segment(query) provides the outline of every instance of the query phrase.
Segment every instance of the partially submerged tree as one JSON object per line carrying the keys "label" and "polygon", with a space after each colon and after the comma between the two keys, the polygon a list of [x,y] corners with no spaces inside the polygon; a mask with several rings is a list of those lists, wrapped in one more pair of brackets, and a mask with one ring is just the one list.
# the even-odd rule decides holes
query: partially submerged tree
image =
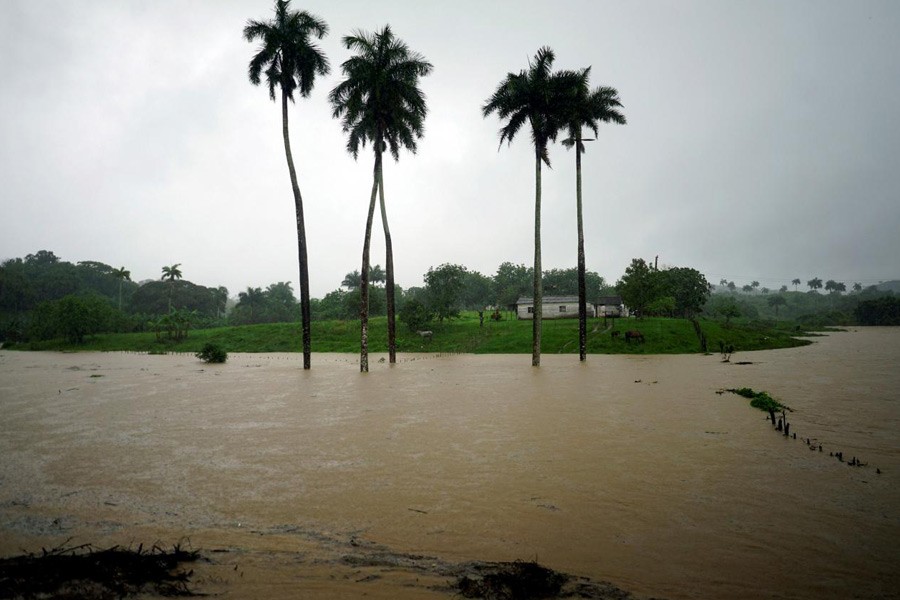
{"label": "partially submerged tree", "polygon": [[288,121],[288,101],[294,102],[294,92],[298,91],[303,98],[308,97],[312,90],[316,75],[327,75],[330,69],[327,59],[320,49],[312,42],[312,38],[321,39],[328,33],[328,26],[323,20],[305,11],[290,11],[290,0],[275,0],[275,18],[270,21],[249,20],[243,31],[245,39],[249,42],[260,40],[261,45],[249,64],[248,75],[252,85],[259,85],[264,74],[272,102],[276,100],[276,88],[281,90],[282,135],[295,204],[301,301],[302,336],[304,369],[311,368],[311,351],[310,330],[311,326],[308,264],[303,205],[290,145]]}
{"label": "partially submerged tree", "polygon": [[594,140],[599,134],[598,124],[611,122],[625,125],[626,119],[617,109],[622,106],[617,91],[611,87],[601,87],[591,90],[589,86],[590,66],[571,77],[571,86],[569,90],[569,100],[566,105],[565,123],[569,137],[561,143],[568,148],[575,148],[576,164],[577,257],[579,310],[579,355],[581,362],[586,360],[587,309],[582,196],[582,179],[581,156],[585,149],[584,142],[590,140],[582,137],[582,129],[587,129],[594,133]]}
{"label": "partially submerged tree", "polygon": [[506,124],[500,129],[500,147],[505,142],[510,144],[523,125],[530,124],[535,161],[535,209],[534,232],[533,299],[534,310],[532,352],[532,366],[540,366],[542,321],[541,207],[541,163],[550,166],[548,144],[556,138],[565,118],[564,107],[565,96],[571,88],[571,73],[555,74],[551,71],[555,56],[550,47],[541,47],[526,70],[508,74],[482,108],[482,113],[485,118],[494,113]]}
{"label": "partially submerged tree", "polygon": [[345,79],[330,92],[334,118],[341,118],[343,131],[348,134],[347,149],[356,160],[360,148],[371,142],[375,156],[374,174],[365,232],[360,282],[361,353],[360,372],[368,372],[368,293],[371,233],[376,195],[380,196],[381,217],[385,236],[388,345],[390,363],[396,363],[394,276],[392,240],[386,214],[383,177],[383,153],[388,149],[396,162],[402,147],[416,153],[417,141],[424,136],[424,122],[427,112],[425,96],[419,87],[419,78],[428,75],[433,67],[423,56],[413,51],[401,40],[395,37],[388,25],[372,34],[360,31],[343,38],[344,47],[357,53],[341,65]]}

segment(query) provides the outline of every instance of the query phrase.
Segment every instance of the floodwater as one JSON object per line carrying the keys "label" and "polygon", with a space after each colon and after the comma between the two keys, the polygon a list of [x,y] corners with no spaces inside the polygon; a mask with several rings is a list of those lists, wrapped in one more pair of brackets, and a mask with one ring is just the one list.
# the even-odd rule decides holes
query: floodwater
{"label": "floodwater", "polygon": [[[313,371],[303,373],[299,354],[232,355],[225,365],[205,365],[190,355],[82,354],[0,352],[0,552],[5,556],[62,544],[171,544],[183,540],[212,559],[195,567],[197,588],[229,598],[357,597],[394,598],[451,597],[430,587],[447,583],[446,566],[476,560],[532,560],[564,572],[610,582],[643,598],[900,598],[900,328],[873,328],[830,334],[803,348],[735,354],[730,364],[716,356],[590,356],[583,366],[572,356],[544,356],[540,369],[530,367],[530,356],[404,355],[395,368],[372,359],[372,373],[360,375],[354,355],[313,355]],[[784,438],[743,398],[716,390],[745,386],[767,391],[794,409],[788,416],[798,440]],[[823,452],[808,449],[806,438],[823,445]],[[854,455],[868,466],[847,466]],[[845,463],[828,455],[841,450]]]}

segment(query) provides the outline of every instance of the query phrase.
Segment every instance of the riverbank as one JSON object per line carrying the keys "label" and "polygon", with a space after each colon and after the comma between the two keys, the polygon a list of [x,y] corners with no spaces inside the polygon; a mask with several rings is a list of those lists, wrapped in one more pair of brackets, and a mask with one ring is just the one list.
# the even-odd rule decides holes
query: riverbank
{"label": "riverbank", "polygon": [[[61,340],[24,343],[11,348],[25,350],[172,352],[197,352],[207,343],[215,343],[229,352],[296,352],[300,350],[301,327],[297,322],[227,327],[190,331],[186,340],[170,340],[165,333],[100,334],[88,337],[83,344],[74,344]],[[532,322],[507,319],[497,322],[486,319],[482,325],[475,313],[465,313],[461,318],[429,325],[433,335],[426,338],[400,324],[397,329],[398,352],[415,353],[530,354],[532,339]],[[656,318],[630,319],[592,319],[588,323],[587,351],[592,354],[685,354],[702,352],[700,341],[692,323],[685,319]],[[734,346],[737,352],[794,347],[808,344],[809,340],[797,336],[809,335],[806,331],[758,323],[734,323],[727,325],[720,321],[701,319],[699,323],[710,352],[719,352],[719,342]],[[359,351],[359,323],[355,321],[313,321],[311,334],[313,352],[355,353]],[[541,352],[548,354],[578,354],[578,319],[544,320]],[[369,347],[372,352],[387,352],[386,318],[381,317],[370,320]],[[624,331],[639,330],[645,339],[642,343],[626,341]]]}
{"label": "riverbank", "polygon": [[[54,547],[67,540],[104,546],[188,540],[213,562],[194,565],[197,590],[229,597],[448,598],[443,567],[481,561],[535,560],[560,572],[611,583],[645,598],[896,598],[900,502],[897,391],[900,387],[900,330],[874,328],[824,336],[810,347],[748,353],[745,365],[721,362],[718,356],[594,356],[583,365],[569,356],[547,355],[540,370],[519,356],[404,354],[395,368],[373,359],[368,375],[356,372],[354,354],[316,354],[313,371],[303,372],[299,354],[237,354],[224,365],[206,365],[189,355],[0,352],[0,551],[4,556]],[[773,432],[764,415],[739,396],[715,391],[741,387],[764,390],[791,406],[792,431],[825,446],[823,453]],[[870,467],[850,467],[829,456],[830,449],[865,458]]]}

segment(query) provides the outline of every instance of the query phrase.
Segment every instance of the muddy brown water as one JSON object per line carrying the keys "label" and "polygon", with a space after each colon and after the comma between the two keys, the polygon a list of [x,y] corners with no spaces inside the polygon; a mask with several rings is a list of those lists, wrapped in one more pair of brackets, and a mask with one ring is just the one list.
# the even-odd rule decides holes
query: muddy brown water
{"label": "muddy brown water", "polygon": [[[299,354],[232,355],[226,365],[204,365],[189,355],[0,353],[0,555],[62,544],[190,543],[212,559],[197,567],[197,587],[229,598],[358,597],[395,598],[450,597],[431,587],[446,584],[446,566],[473,560],[536,560],[556,570],[610,582],[639,596],[678,598],[897,598],[900,583],[900,329],[874,328],[831,334],[804,348],[736,354],[729,365],[712,356],[591,356],[583,366],[572,356],[544,356],[542,368],[531,368],[529,356],[407,355],[393,368],[374,358],[370,374],[359,375],[354,355],[315,354],[312,372],[302,372]],[[716,390],[744,386],[769,391],[794,409],[789,418],[799,439],[784,439],[742,398]],[[869,464],[855,469],[828,455],[838,450]],[[824,445],[824,452],[809,451],[805,438]]]}

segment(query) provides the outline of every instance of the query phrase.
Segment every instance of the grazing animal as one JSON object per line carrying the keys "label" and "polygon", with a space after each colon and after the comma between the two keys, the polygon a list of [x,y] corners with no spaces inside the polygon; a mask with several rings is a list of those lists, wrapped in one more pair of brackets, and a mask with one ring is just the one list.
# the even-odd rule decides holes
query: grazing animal
{"label": "grazing animal", "polygon": [[416,332],[419,335],[424,339],[430,341],[432,341],[431,340],[433,336],[433,332],[428,330],[424,331],[421,330]]}
{"label": "grazing animal", "polygon": [[640,331],[636,330],[627,330],[624,335],[626,343],[632,340],[642,343],[645,341],[644,335]]}

